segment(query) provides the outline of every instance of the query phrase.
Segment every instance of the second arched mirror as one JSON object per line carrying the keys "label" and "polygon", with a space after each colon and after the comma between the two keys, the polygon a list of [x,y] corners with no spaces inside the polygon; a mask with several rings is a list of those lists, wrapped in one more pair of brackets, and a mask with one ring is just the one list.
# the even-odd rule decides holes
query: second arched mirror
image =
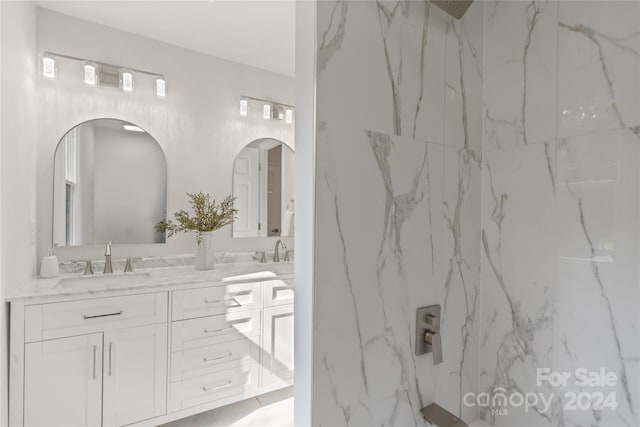
{"label": "second arched mirror", "polygon": [[233,194],[236,199],[235,205],[238,210],[237,216],[233,226],[233,237],[246,237],[293,236],[294,228],[294,152],[289,146],[278,140],[267,138],[256,140],[245,146],[235,159],[233,177]]}

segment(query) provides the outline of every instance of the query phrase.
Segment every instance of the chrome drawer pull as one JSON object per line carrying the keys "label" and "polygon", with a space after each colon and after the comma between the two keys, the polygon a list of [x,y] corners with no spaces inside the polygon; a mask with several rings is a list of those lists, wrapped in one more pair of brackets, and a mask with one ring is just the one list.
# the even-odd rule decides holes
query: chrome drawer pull
{"label": "chrome drawer pull", "polygon": [[206,362],[218,360],[233,356],[232,355],[231,351],[226,354],[214,357],[209,356],[205,356],[203,359],[204,362]]}
{"label": "chrome drawer pull", "polygon": [[209,300],[205,299],[204,302],[206,304],[211,304],[220,303],[224,301],[222,300]]}
{"label": "chrome drawer pull", "polygon": [[95,380],[96,378],[96,359],[97,347],[95,344],[93,347],[93,364],[92,375],[92,379]]}
{"label": "chrome drawer pull", "polygon": [[97,315],[83,315],[83,317],[85,320],[89,319],[106,317],[113,316],[123,315],[123,310],[120,310],[120,311],[112,313],[101,314]]}
{"label": "chrome drawer pull", "polygon": [[108,371],[108,375],[111,376],[112,374],[112,342],[109,342],[108,351],[109,360]]}
{"label": "chrome drawer pull", "polygon": [[215,385],[207,386],[202,387],[202,390],[206,392],[206,391],[210,391],[215,390],[220,388],[225,387],[232,384],[232,382],[231,381],[227,381],[227,382]]}
{"label": "chrome drawer pull", "polygon": [[205,328],[204,331],[204,333],[213,333],[222,332],[227,330],[231,330],[234,328],[232,327],[226,327],[228,328],[223,328],[219,329],[211,330]]}

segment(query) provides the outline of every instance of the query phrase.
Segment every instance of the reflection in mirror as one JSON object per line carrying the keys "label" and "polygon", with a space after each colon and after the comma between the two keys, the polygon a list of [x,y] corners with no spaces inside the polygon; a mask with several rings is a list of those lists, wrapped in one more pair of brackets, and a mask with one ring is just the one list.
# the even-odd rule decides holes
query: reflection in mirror
{"label": "reflection in mirror", "polygon": [[243,148],[236,158],[234,166],[233,187],[233,194],[236,199],[235,206],[238,211],[236,218],[233,224],[233,237],[293,236],[294,218],[294,152],[290,147],[280,141],[268,138],[254,141]]}
{"label": "reflection in mirror", "polygon": [[141,128],[131,123],[113,119],[96,119],[78,125],[65,134],[57,146],[54,158],[53,221],[53,243],[62,246],[79,246],[101,244],[110,241],[120,244],[165,243],[165,235],[155,231],[154,224],[166,218],[166,185],[167,167],[164,153],[157,141]]}

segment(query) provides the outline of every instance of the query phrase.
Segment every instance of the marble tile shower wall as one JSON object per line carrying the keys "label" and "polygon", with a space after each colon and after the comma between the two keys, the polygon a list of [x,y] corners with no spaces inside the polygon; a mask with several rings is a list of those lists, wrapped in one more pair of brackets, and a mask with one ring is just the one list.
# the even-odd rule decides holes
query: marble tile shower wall
{"label": "marble tile shower wall", "polygon": [[[481,162],[482,140],[482,44],[483,7],[480,1],[473,5],[462,21],[456,21],[428,2],[417,1],[318,1],[317,119],[315,297],[314,425],[323,426],[424,425],[418,410],[433,401],[468,419],[475,418],[475,409],[462,405],[463,394],[477,389],[479,320]],[[441,303],[444,363],[434,366],[430,355],[414,357],[416,307]]]}
{"label": "marble tile shower wall", "polygon": [[[479,391],[538,392],[555,396],[548,411],[541,404],[527,412],[513,408],[500,416],[497,406],[480,411],[485,421],[502,426],[640,426],[640,345],[638,305],[640,298],[638,275],[640,160],[640,4],[636,1],[550,1],[506,2],[490,1],[485,3],[484,32],[484,142],[482,180],[482,229]],[[601,367],[616,373],[618,380],[616,388],[577,388],[571,380],[566,387],[536,386],[537,367],[572,372],[579,367],[597,372]],[[564,392],[616,392],[618,410],[567,410]]]}

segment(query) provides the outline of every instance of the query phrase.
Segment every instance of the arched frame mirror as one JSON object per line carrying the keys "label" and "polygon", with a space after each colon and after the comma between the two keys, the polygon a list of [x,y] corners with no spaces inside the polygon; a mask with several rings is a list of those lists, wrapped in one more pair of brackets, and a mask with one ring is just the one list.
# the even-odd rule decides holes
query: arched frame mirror
{"label": "arched frame mirror", "polygon": [[166,218],[167,200],[167,164],[165,155],[159,143],[141,127],[129,122],[116,119],[96,119],[79,124],[66,133],[59,142],[54,155],[52,241],[55,246],[85,246],[103,244],[108,241],[120,244],[135,244],[166,243],[165,234],[156,232],[153,226],[159,221]]}
{"label": "arched frame mirror", "polygon": [[253,141],[245,146],[235,159],[233,173],[233,195],[236,199],[235,206],[238,211],[233,227],[233,238],[248,237],[293,236],[294,230],[294,151],[286,144],[279,140],[268,138],[263,138]]}

